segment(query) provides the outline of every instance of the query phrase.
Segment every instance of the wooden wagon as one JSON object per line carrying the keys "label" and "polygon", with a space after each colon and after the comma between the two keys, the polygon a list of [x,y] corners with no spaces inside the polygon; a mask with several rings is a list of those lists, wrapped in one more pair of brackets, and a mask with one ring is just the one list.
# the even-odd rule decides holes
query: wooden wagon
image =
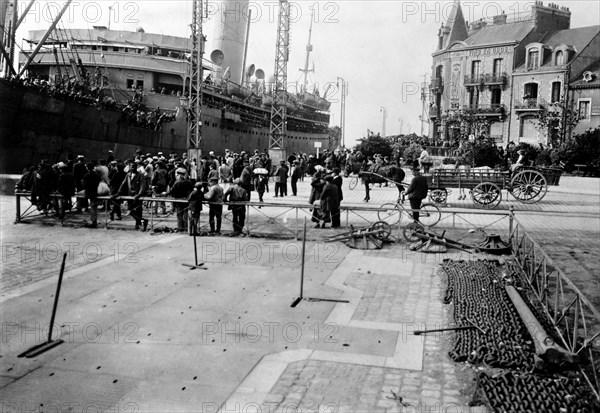
{"label": "wooden wagon", "polygon": [[548,186],[558,184],[562,170],[553,168],[541,168],[527,167],[512,171],[502,171],[490,169],[435,169],[428,177],[430,192],[430,200],[435,203],[446,203],[449,188],[468,189],[474,203],[484,208],[492,209],[498,206],[502,199],[502,193],[504,189],[520,202],[529,204],[539,202],[546,195]]}

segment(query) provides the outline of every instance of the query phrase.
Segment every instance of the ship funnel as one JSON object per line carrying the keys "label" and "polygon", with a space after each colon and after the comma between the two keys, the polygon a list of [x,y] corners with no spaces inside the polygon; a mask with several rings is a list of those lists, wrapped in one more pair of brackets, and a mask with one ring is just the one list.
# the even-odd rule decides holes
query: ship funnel
{"label": "ship funnel", "polygon": [[265,74],[263,70],[261,69],[257,69],[254,74],[255,74],[255,77],[260,80],[264,80],[265,78]]}
{"label": "ship funnel", "polygon": [[223,62],[225,57],[223,52],[221,50],[217,49],[211,53],[210,58],[212,62],[216,65],[221,66]]}
{"label": "ship funnel", "polygon": [[250,64],[252,65],[248,66],[246,73],[246,75],[248,78],[252,77],[255,73],[255,66],[254,64]]}

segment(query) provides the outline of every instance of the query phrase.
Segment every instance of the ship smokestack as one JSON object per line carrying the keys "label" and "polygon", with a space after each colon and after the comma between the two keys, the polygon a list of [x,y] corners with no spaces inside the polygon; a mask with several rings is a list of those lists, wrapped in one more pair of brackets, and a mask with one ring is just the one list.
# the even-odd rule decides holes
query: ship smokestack
{"label": "ship smokestack", "polygon": [[225,0],[218,3],[219,10],[213,17],[214,21],[213,34],[208,40],[212,43],[211,51],[215,52],[219,51],[222,53],[223,59],[220,66],[223,68],[229,67],[231,76],[229,80],[241,84],[243,79],[241,79],[243,62],[244,48],[246,40],[246,33],[248,21],[249,6],[249,0]]}

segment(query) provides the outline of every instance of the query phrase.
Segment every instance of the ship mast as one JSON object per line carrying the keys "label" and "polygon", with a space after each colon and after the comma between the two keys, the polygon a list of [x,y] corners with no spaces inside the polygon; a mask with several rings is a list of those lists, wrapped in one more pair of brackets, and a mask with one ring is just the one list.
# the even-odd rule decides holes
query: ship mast
{"label": "ship mast", "polygon": [[298,69],[305,74],[304,75],[302,93],[307,92],[307,76],[309,72],[313,72],[314,68],[310,70],[308,69],[310,52],[313,50],[311,43],[312,29],[314,10],[311,13],[311,19],[310,23],[309,32],[308,42],[306,48],[306,57],[304,69]]}
{"label": "ship mast", "polygon": [[188,119],[187,141],[188,157],[190,160],[194,158],[199,160],[201,156],[201,128],[202,124],[201,117],[203,70],[202,62],[204,49],[204,44],[203,27],[202,23],[204,6],[203,4],[204,0],[193,0],[192,20],[191,29],[192,48],[190,59],[190,77],[188,93]]}

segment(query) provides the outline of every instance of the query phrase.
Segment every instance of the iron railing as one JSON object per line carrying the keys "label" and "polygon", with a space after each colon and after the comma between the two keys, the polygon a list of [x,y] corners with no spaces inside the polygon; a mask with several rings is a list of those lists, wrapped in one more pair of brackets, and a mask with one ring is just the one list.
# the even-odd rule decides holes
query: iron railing
{"label": "iron railing", "polygon": [[600,373],[596,361],[600,355],[600,348],[594,345],[600,335],[600,313],[590,301],[554,262],[538,243],[532,238],[514,216],[511,210],[510,229],[510,239],[515,260],[523,272],[525,278],[561,340],[564,348],[580,357],[579,370],[599,401],[600,399]]}

